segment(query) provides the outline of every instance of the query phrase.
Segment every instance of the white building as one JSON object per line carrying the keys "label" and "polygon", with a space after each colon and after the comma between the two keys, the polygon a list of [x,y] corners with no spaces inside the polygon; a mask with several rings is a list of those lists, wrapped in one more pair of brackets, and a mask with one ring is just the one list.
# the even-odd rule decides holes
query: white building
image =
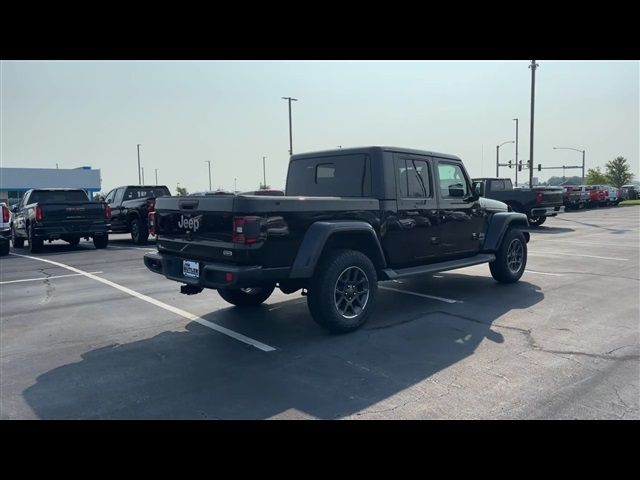
{"label": "white building", "polygon": [[86,166],[72,169],[30,168],[6,168],[0,167],[0,201],[6,202],[10,205],[17,203],[26,191],[33,188],[77,188],[85,190],[91,198],[101,189],[101,183],[100,170]]}

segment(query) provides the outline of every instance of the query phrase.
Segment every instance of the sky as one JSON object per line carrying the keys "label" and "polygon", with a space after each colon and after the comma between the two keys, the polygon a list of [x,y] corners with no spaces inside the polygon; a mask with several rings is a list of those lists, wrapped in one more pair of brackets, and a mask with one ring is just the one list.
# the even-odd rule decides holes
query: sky
{"label": "sky", "polygon": [[[519,118],[519,159],[529,159],[531,76],[528,61],[4,61],[0,62],[0,164],[5,167],[73,168],[86,165],[101,169],[103,193],[119,185],[138,184],[137,143],[147,184],[155,183],[155,168],[160,182],[174,191],[177,184],[191,192],[208,190],[208,164],[211,160],[212,188],[233,189],[236,177],[238,190],[255,190],[262,180],[262,157],[266,156],[266,180],[274,188],[284,188],[289,154],[289,122],[286,95],[299,99],[292,103],[294,153],[350,146],[389,145],[449,153],[462,158],[471,177],[495,175],[496,145],[515,139],[515,118]],[[606,162],[620,155],[628,159],[638,180],[640,131],[640,61],[538,61],[535,94],[534,163],[546,166],[581,165],[581,153],[568,150],[553,150],[554,145],[586,150],[586,167],[604,166]],[[500,163],[516,158],[513,143],[500,148]],[[562,169],[533,172],[541,180],[562,175]],[[500,176],[514,179],[515,169],[500,168]],[[580,175],[579,169],[565,171],[566,176]]]}

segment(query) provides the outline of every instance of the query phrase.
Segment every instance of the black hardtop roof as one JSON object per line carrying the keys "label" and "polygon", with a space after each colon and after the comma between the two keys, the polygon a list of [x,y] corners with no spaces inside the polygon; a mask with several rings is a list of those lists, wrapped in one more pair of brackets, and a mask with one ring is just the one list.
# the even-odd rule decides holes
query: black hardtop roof
{"label": "black hardtop roof", "polygon": [[366,153],[386,151],[391,152],[413,154],[431,156],[459,161],[463,161],[458,157],[453,155],[429,151],[409,148],[388,146],[364,146],[360,147],[340,148],[294,154],[291,158],[292,161],[298,159],[332,155],[341,154],[347,154]]}

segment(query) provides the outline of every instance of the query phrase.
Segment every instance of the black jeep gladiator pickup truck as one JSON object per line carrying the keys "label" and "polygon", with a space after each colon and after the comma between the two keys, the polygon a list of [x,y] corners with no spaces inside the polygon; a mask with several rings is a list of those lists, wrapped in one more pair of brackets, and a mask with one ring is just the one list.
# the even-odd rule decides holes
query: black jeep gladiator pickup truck
{"label": "black jeep gladiator pickup truck", "polygon": [[526,215],[508,211],[506,204],[478,197],[460,158],[454,156],[424,151],[390,147],[367,147],[298,154],[290,158],[285,196],[164,197],[157,199],[151,222],[157,230],[157,252],[144,255],[145,265],[152,271],[183,284],[181,293],[197,294],[204,288],[217,289],[222,298],[237,306],[258,305],[268,298],[277,285],[286,294],[303,289],[312,316],[319,324],[333,332],[353,331],[363,325],[376,306],[377,282],[488,263],[493,277],[500,282],[517,282],[525,270],[529,233],[519,230],[528,226]]}
{"label": "black jeep gladiator pickup truck", "polygon": [[80,189],[33,189],[27,191],[18,205],[14,206],[14,217],[12,221],[12,239],[14,248],[24,248],[24,241],[28,239],[30,251],[34,253],[40,251],[45,240],[51,241],[61,239],[75,246],[79,244],[81,238],[89,239],[93,238],[94,246],[99,249],[107,247],[110,218],[109,206],[103,202],[94,202],[90,200],[86,192]]}
{"label": "black jeep gladiator pickup truck", "polygon": [[473,180],[474,188],[480,196],[500,201],[506,203],[513,211],[526,214],[530,224],[536,226],[542,225],[548,216],[554,216],[565,211],[563,203],[563,189],[559,187],[535,187],[531,189],[514,189],[510,178],[478,178]]}
{"label": "black jeep gladiator pickup truck", "polygon": [[135,244],[142,244],[147,242],[149,236],[148,219],[148,214],[153,210],[155,203],[157,197],[172,195],[166,186],[151,185],[153,186],[124,186],[115,188],[108,193],[105,200],[110,206],[112,215],[111,222],[111,231],[114,233],[131,233],[132,239]]}

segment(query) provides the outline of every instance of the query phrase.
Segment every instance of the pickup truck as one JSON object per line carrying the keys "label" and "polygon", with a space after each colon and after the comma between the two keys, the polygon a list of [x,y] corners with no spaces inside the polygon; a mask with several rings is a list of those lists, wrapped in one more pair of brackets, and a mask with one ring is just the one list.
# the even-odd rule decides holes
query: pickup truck
{"label": "pickup truck", "polygon": [[12,239],[14,248],[24,248],[24,241],[28,239],[30,251],[34,254],[42,249],[44,241],[51,241],[61,239],[75,246],[79,244],[81,238],[93,239],[94,246],[98,249],[106,248],[108,244],[108,234],[110,222],[110,210],[108,204],[101,202],[94,202],[90,200],[86,192],[80,189],[31,189],[26,192],[19,203],[14,208],[14,217],[12,223]]}
{"label": "pickup truck", "polygon": [[606,194],[603,189],[596,185],[582,185],[577,187],[581,192],[585,193],[588,197],[588,201],[587,205],[590,207],[595,207],[607,204],[606,203]]}
{"label": "pickup truck", "polygon": [[475,192],[461,159],[456,156],[396,147],[364,147],[297,154],[290,157],[285,196],[164,197],[157,199],[151,222],[157,230],[157,251],[143,256],[148,269],[182,284],[180,293],[197,294],[205,288],[216,289],[223,300],[240,307],[260,304],[270,296],[276,286],[287,295],[301,289],[315,322],[333,332],[351,332],[363,325],[375,308],[378,281],[391,280],[487,263],[495,280],[507,283],[518,281],[525,270],[529,233],[521,231],[528,226],[526,215],[508,211],[504,203],[481,198]]}
{"label": "pickup truck", "polygon": [[554,216],[565,211],[563,203],[563,189],[558,187],[535,187],[531,189],[514,189],[511,180],[507,178],[475,178],[473,183],[480,196],[500,201],[506,203],[513,211],[526,214],[530,225],[539,226],[543,224],[549,216]]}
{"label": "pickup truck", "polygon": [[11,226],[11,214],[10,210],[6,204],[3,201],[0,205],[0,250],[0,256],[8,255],[10,251]]}
{"label": "pickup truck", "polygon": [[171,195],[169,189],[165,186],[152,185],[150,186],[129,185],[115,188],[108,193],[104,200],[110,205],[112,215],[111,222],[111,233],[130,233],[134,244],[143,244],[147,242],[149,236],[148,215],[153,209],[155,204],[156,198]]}
{"label": "pickup truck", "polygon": [[586,207],[589,202],[589,196],[588,192],[582,191],[578,186],[568,185],[563,187],[563,203],[566,209],[581,209]]}

